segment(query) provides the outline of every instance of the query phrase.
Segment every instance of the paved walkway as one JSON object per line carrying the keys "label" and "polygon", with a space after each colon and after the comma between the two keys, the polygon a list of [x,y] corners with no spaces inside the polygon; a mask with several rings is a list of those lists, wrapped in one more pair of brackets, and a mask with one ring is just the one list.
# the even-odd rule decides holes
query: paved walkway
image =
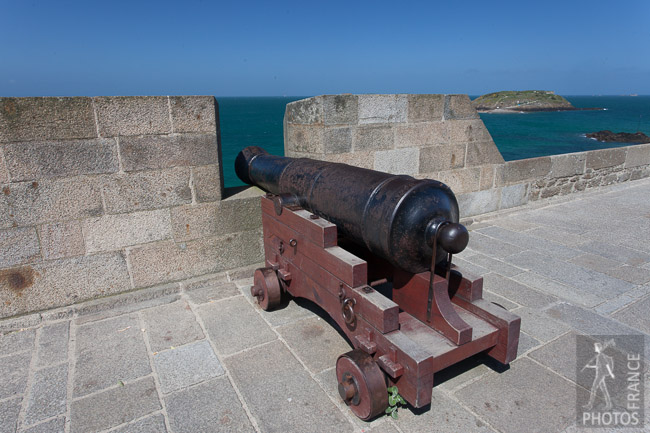
{"label": "paved walkway", "polygon": [[650,334],[650,180],[642,180],[492,216],[473,224],[469,249],[459,256],[458,263],[485,277],[486,297],[523,317],[519,356],[506,371],[480,355],[436,376],[432,407],[418,411],[402,408],[397,422],[384,416],[367,424],[356,419],[340,401],[336,389],[334,366],[337,355],[350,350],[345,340],[318,314],[293,302],[273,314],[259,310],[248,293],[251,278],[232,281],[220,276],[147,290],[12,320],[0,321],[0,332],[23,328],[0,337],[0,432],[178,432],[354,432],[482,432],[575,431],[576,334]]}

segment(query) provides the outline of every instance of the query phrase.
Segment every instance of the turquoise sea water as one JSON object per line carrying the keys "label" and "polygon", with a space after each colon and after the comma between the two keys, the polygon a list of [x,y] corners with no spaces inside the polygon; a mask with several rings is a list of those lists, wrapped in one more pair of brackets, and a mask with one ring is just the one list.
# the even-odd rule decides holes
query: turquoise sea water
{"label": "turquoise sea water", "polygon": [[624,146],[629,144],[603,143],[585,137],[583,134],[607,129],[616,132],[635,132],[639,130],[650,136],[650,96],[565,96],[573,105],[580,108],[593,107],[607,108],[606,110],[523,113],[486,113],[480,115],[505,160],[511,160],[613,147]]}
{"label": "turquoise sea water", "polygon": [[[480,114],[504,158],[510,160],[620,146],[627,144],[601,143],[584,137],[585,133],[607,129],[617,132],[635,132],[639,130],[650,136],[650,96],[566,96],[575,107],[600,107],[608,110],[528,113]],[[222,154],[224,166],[224,180],[226,188],[243,184],[234,174],[234,159],[241,149],[250,145],[258,145],[275,154],[283,155],[283,118],[286,104],[305,97],[218,97],[221,128]]]}
{"label": "turquoise sea water", "polygon": [[286,104],[306,97],[217,97],[219,108],[222,150],[222,157],[224,169],[224,186],[229,187],[244,185],[234,173],[234,163],[237,153],[246,146],[256,145],[265,149],[270,153],[278,155],[284,155],[283,133],[283,121]]}

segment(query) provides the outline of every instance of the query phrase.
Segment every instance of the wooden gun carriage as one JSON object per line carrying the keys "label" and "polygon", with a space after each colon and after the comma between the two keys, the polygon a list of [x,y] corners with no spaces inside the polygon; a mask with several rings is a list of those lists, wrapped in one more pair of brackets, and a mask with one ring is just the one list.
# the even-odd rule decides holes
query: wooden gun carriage
{"label": "wooden gun carriage", "polygon": [[244,182],[261,187],[269,193],[261,199],[266,267],[255,270],[252,292],[263,309],[270,310],[279,305],[283,294],[309,299],[325,310],[345,334],[355,349],[340,356],[336,364],[339,395],[358,417],[366,421],[384,412],[388,404],[387,386],[397,386],[404,399],[417,409],[431,403],[434,373],[482,351],[505,365],[516,358],[521,318],[482,298],[482,278],[473,277],[452,264],[452,255],[461,252],[468,243],[468,232],[458,221],[458,205],[451,190],[440,182],[393,175],[336,163],[274,156],[257,147],[247,147],[238,155],[235,165],[237,174]]}

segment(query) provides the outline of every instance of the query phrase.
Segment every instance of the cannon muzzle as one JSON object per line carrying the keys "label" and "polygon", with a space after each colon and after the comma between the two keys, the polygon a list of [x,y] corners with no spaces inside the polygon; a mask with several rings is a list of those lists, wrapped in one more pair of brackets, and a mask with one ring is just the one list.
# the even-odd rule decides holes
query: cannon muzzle
{"label": "cannon muzzle", "polygon": [[347,165],[303,158],[292,158],[270,155],[263,148],[253,146],[243,149],[238,155],[235,162],[236,175],[244,182],[279,196],[276,202],[280,212],[282,204],[295,204],[337,225],[340,232],[401,269],[414,273],[422,272],[430,269],[433,257],[433,245],[436,244],[436,263],[443,263],[449,254],[457,254],[467,246],[469,236],[466,228],[459,223],[459,213],[456,198],[449,187],[438,181],[425,179],[420,180],[404,175],[395,175]]}

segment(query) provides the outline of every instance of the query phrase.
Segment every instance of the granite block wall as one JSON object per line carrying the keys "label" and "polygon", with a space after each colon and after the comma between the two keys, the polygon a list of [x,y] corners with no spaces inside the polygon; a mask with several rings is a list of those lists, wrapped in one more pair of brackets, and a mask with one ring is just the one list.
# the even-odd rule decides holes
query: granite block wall
{"label": "granite block wall", "polygon": [[252,189],[228,197],[224,194],[217,104],[212,96],[152,96],[142,97],[0,98],[0,318],[12,316],[202,275],[222,272],[262,261],[259,201],[260,190]]}
{"label": "granite block wall", "polygon": [[[236,192],[223,189],[218,111],[215,99],[207,96],[149,97],[0,98],[0,319],[153,286],[160,294],[178,290],[179,282],[208,274],[236,278],[251,274],[251,267],[263,262],[259,189],[249,188]],[[285,115],[285,154],[340,162],[423,178],[436,178],[448,184],[457,195],[463,220],[470,224],[473,216],[522,205],[528,202],[596,187],[650,176],[650,144],[505,162],[466,95],[323,95],[288,104]]]}
{"label": "granite block wall", "polygon": [[439,180],[450,186],[457,196],[462,218],[471,223],[471,217],[478,215],[523,205],[531,201],[582,191],[586,189],[650,176],[650,144],[646,144],[505,162],[480,118],[466,95],[421,95],[403,94],[381,95],[322,95],[287,104],[284,122],[286,156],[306,157],[350,164],[397,174],[407,174],[419,178],[431,178]]}
{"label": "granite block wall", "polygon": [[530,186],[529,200],[537,200],[554,196],[583,191],[590,188],[644,178],[650,176],[650,143],[622,147],[556,155],[508,162],[505,166],[504,175],[504,183],[515,183],[524,182]]}
{"label": "granite block wall", "polygon": [[285,116],[285,156],[306,157],[350,164],[392,173],[408,174],[420,178],[435,178],[447,183],[454,191],[463,192],[492,188],[495,176],[494,165],[504,162],[489,133],[466,95],[431,95],[393,94],[389,95],[323,95],[287,104]]}
{"label": "granite block wall", "polygon": [[622,147],[548,156],[519,160],[509,161],[497,167],[494,187],[484,191],[474,191],[457,194],[462,217],[466,218],[465,223],[471,223],[472,217],[491,212],[523,205],[532,201],[581,192],[591,188],[650,177],[650,143]]}

